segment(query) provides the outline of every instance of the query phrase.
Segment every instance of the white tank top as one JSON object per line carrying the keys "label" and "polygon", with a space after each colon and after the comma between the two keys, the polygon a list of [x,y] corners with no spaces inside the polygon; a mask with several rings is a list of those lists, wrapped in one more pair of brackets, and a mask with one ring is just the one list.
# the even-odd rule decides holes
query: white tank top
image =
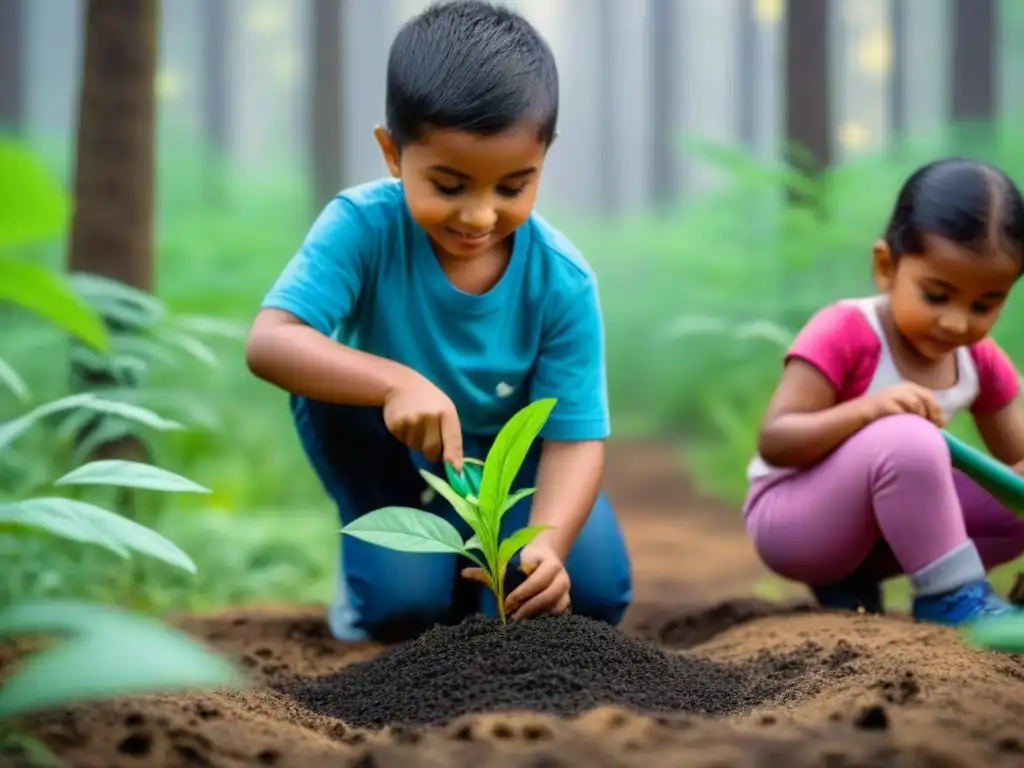
{"label": "white tank top", "polygon": [[[956,348],[957,380],[952,387],[932,391],[948,421],[959,412],[971,406],[979,394],[979,379],[969,347]],[[840,303],[854,306],[862,312],[880,342],[880,353],[877,367],[865,394],[873,394],[902,382],[906,380],[898,371],[883,329],[878,311],[879,297],[844,300]],[[771,475],[788,474],[798,470],[794,468],[779,468],[768,464],[756,454],[746,470],[749,483]]]}

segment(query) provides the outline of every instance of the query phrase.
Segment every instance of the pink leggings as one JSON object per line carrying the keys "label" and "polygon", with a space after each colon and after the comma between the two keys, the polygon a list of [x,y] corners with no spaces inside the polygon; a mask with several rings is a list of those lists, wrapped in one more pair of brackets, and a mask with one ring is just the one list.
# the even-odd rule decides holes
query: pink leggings
{"label": "pink leggings", "polygon": [[787,578],[811,585],[833,584],[856,571],[879,580],[902,574],[914,574],[972,539],[986,570],[1024,554],[1024,522],[964,474],[951,468],[949,450],[939,430],[920,416],[898,415],[879,419],[850,438],[819,464],[778,480],[762,481],[751,489],[744,511],[747,530],[766,567]]}

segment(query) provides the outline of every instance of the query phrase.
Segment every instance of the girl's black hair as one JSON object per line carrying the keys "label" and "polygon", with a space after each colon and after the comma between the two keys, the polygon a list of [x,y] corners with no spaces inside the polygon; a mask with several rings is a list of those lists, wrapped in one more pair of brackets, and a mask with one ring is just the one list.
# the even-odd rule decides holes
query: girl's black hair
{"label": "girl's black hair", "polygon": [[1008,175],[996,167],[965,158],[953,157],[938,160],[921,167],[908,178],[900,191],[884,237],[894,260],[905,254],[921,254],[924,250],[923,236],[932,235],[974,250],[988,247],[1008,251],[1017,259],[1024,272],[1024,200],[1020,191]]}
{"label": "girl's black hair", "polygon": [[419,139],[430,129],[455,129],[483,135],[496,134],[524,122],[535,124],[541,141],[550,146],[555,134],[559,103],[558,73],[552,51],[533,26],[515,11],[481,0],[459,0],[434,4],[402,26],[392,44],[387,67],[386,100],[387,127],[397,148]]}

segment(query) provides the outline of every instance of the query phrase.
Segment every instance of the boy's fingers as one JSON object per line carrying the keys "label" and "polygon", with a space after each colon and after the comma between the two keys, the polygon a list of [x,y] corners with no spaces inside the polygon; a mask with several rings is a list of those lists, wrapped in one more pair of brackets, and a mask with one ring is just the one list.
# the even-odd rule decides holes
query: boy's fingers
{"label": "boy's fingers", "polygon": [[472,581],[476,581],[485,585],[486,586],[491,587],[491,579],[483,569],[476,567],[463,568],[461,572],[462,577]]}
{"label": "boy's fingers", "polygon": [[442,444],[443,460],[451,464],[453,469],[459,474],[463,468],[463,450],[461,426],[456,412],[453,410],[442,414],[440,421],[440,439]]}
{"label": "boy's fingers", "polygon": [[439,426],[435,420],[427,420],[423,426],[420,448],[425,457],[430,461],[437,461],[441,458],[442,452],[442,440]]}

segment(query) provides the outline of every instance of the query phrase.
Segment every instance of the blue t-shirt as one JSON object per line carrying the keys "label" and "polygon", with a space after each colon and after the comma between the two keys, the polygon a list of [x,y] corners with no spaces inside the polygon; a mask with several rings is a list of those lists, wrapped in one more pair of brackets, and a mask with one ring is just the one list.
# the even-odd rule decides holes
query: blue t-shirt
{"label": "blue t-shirt", "polygon": [[305,240],[265,298],[262,307],[285,310],[317,330],[355,348],[399,362],[419,372],[452,398],[466,434],[494,435],[515,412],[535,399],[554,397],[559,400],[540,435],[553,440],[605,439],[610,433],[605,365],[604,332],[596,277],[575,246],[535,213],[515,232],[513,250],[505,273],[492,289],[478,296],[461,291],[448,280],[435,256],[426,233],[411,219],[400,180],[384,179],[347,189],[332,200],[317,219]]}

